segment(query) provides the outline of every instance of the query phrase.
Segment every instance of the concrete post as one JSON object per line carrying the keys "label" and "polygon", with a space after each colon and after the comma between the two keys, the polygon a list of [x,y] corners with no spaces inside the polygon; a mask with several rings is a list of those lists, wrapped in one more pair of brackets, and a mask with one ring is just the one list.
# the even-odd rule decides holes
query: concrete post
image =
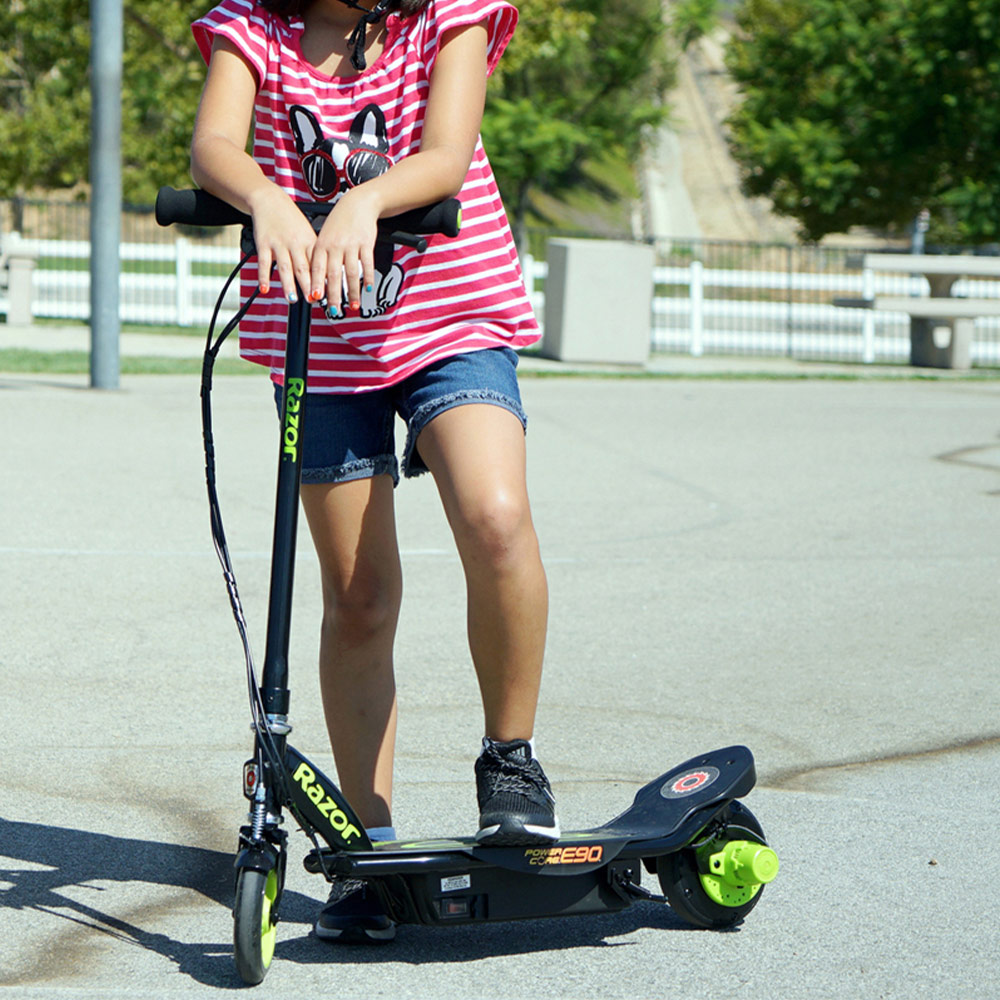
{"label": "concrete post", "polygon": [[37,264],[37,254],[26,246],[19,233],[9,233],[4,242],[4,254],[8,276],[8,302],[7,325],[27,325],[33,323],[33,273]]}
{"label": "concrete post", "polygon": [[958,370],[967,370],[971,368],[971,348],[973,337],[975,320],[971,318],[954,318],[951,323],[951,335],[948,350],[948,367]]}

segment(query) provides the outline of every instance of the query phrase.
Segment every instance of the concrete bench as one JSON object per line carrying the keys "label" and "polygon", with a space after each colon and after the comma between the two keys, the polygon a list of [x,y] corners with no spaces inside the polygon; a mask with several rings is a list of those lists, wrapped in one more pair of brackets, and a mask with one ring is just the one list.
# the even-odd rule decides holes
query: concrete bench
{"label": "concrete bench", "polygon": [[[930,287],[930,297],[876,296],[868,305],[877,310],[907,314],[910,318],[910,363],[915,366],[966,369],[970,367],[970,351],[975,320],[981,317],[1000,316],[1000,298],[974,298],[954,297],[951,293],[954,283],[962,278],[979,278],[1000,279],[1000,257],[981,257],[962,255],[888,254],[865,254],[863,267],[873,271],[906,273],[924,275]],[[935,331],[946,330],[947,344],[939,345],[935,338]]]}

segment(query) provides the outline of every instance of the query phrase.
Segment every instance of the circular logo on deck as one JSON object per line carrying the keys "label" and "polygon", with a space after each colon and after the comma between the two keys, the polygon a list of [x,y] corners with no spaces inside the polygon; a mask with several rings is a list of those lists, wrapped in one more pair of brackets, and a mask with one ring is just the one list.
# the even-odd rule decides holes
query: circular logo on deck
{"label": "circular logo on deck", "polygon": [[660,790],[660,794],[665,798],[669,799],[685,797],[707,787],[716,781],[720,773],[716,767],[706,766],[685,773],[664,783]]}

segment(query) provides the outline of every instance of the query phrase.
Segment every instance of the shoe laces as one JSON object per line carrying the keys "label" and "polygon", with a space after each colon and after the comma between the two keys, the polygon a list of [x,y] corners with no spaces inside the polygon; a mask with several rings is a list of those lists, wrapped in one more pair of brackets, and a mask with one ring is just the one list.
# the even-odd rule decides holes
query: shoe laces
{"label": "shoe laces", "polygon": [[513,753],[508,757],[504,756],[491,744],[483,752],[491,764],[490,783],[491,793],[508,792],[535,797],[539,795],[546,799],[551,798],[548,781],[539,764],[533,758],[527,760]]}
{"label": "shoe laces", "polygon": [[349,877],[338,877],[333,878],[327,902],[328,905],[338,902],[350,895],[365,888],[365,882],[360,879]]}

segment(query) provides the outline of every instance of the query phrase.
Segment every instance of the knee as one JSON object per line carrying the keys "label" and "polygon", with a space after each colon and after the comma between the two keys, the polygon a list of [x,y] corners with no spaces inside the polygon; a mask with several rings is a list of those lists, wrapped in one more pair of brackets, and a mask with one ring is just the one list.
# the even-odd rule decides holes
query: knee
{"label": "knee", "polygon": [[496,570],[501,570],[537,552],[537,543],[527,500],[502,491],[495,491],[479,503],[473,510],[464,512],[455,531],[460,550],[466,560],[471,558]]}
{"label": "knee", "polygon": [[356,645],[394,632],[400,606],[401,586],[398,578],[373,571],[355,571],[349,578],[338,580],[324,579],[323,593],[324,599],[323,627],[334,635],[341,642]]}

